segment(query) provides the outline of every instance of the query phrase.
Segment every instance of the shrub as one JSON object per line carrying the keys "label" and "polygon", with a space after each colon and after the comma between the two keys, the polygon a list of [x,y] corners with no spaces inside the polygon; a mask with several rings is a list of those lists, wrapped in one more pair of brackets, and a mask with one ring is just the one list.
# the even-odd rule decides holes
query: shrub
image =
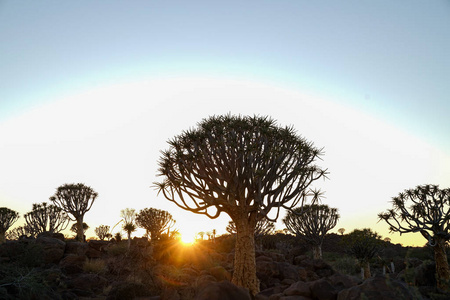
{"label": "shrub", "polygon": [[83,265],[83,271],[87,273],[100,274],[101,274],[105,273],[107,269],[106,264],[103,260],[99,259],[93,259],[95,260],[90,259],[92,260],[86,260]]}
{"label": "shrub", "polygon": [[358,272],[360,268],[358,263],[356,259],[352,257],[347,256],[343,256],[339,258],[338,258],[334,261],[330,263],[334,269],[343,274],[349,275],[353,275]]}
{"label": "shrub", "polygon": [[127,245],[123,243],[117,243],[119,244],[114,244],[109,246],[107,250],[108,254],[114,256],[124,255],[127,251]]}

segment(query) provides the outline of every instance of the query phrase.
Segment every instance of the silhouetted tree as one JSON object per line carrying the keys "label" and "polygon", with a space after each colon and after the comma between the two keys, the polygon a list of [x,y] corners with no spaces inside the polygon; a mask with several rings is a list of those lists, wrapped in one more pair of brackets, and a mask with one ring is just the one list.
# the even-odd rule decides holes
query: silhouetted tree
{"label": "silhouetted tree", "polygon": [[[159,190],[166,198],[182,208],[198,214],[204,214],[213,219],[218,217],[223,212],[229,215],[236,225],[237,232],[234,268],[232,282],[248,289],[255,295],[259,290],[259,284],[256,274],[254,235],[256,225],[259,220],[265,218],[275,221],[281,208],[288,209],[300,205],[310,197],[317,197],[319,192],[309,190],[310,184],[325,175],[327,171],[314,164],[321,155],[321,150],[316,148],[309,142],[297,135],[292,127],[278,127],[276,122],[267,117],[255,117],[226,115],[209,117],[200,122],[197,128],[188,130],[169,141],[170,148],[162,153],[159,163],[159,175],[165,178],[156,184]],[[272,209],[277,210],[272,219],[269,213]]]}
{"label": "silhouetted tree", "polygon": [[391,232],[407,233],[416,232],[420,232],[424,238],[428,240],[428,245],[433,248],[436,267],[437,284],[439,288],[446,290],[450,290],[450,272],[444,245],[450,240],[450,189],[439,189],[439,185],[422,185],[415,188],[406,190],[397,196],[392,198],[393,208],[384,213],[378,214],[379,218],[387,223]]}
{"label": "silhouetted tree", "polygon": [[135,231],[137,228],[135,223],[136,215],[135,210],[133,209],[127,208],[122,210],[121,211],[121,216],[123,220],[123,230],[127,233],[128,243],[128,249],[130,249],[131,243],[131,233]]}
{"label": "silhouetted tree", "polygon": [[166,231],[169,233],[170,229],[174,226],[175,222],[170,213],[166,211],[153,208],[147,208],[140,210],[136,217],[136,224],[140,227],[146,229],[147,232],[150,233],[151,241],[154,242],[158,240],[163,232]]}
{"label": "silhouetted tree", "polygon": [[200,231],[202,232],[198,232],[197,234],[199,238],[199,239],[203,240],[205,233],[206,232]]}
{"label": "silhouetted tree", "polygon": [[57,188],[57,190],[54,196],[50,197],[50,200],[68,214],[72,215],[77,225],[77,241],[84,241],[83,223],[83,219],[86,212],[89,211],[98,195],[92,188],[81,183],[76,184],[65,184]]}
{"label": "silhouetted tree", "polygon": [[311,205],[304,205],[303,208],[297,208],[292,211],[289,211],[283,221],[288,231],[300,238],[308,244],[312,246],[314,259],[322,259],[322,246],[324,238],[328,231],[335,227],[339,218],[339,215],[336,208],[331,208],[326,205],[321,205],[313,204]]}
{"label": "silhouetted tree", "polygon": [[345,231],[345,228],[339,228],[338,231],[341,235],[343,235]]}
{"label": "silhouetted tree", "polygon": [[6,231],[16,222],[19,217],[19,213],[6,207],[0,207],[0,244],[5,242],[6,238],[5,237]]}
{"label": "silhouetted tree", "polygon": [[[90,228],[88,224],[84,222],[83,222],[82,226],[83,230],[83,239],[80,241],[86,241],[86,237],[85,235],[86,231]],[[71,226],[70,231],[71,231],[75,233],[75,237],[78,241],[78,231],[77,233],[78,228],[77,223],[75,223]]]}
{"label": "silhouetted tree", "polygon": [[105,238],[109,238],[113,236],[111,235],[110,230],[110,226],[105,225],[101,225],[95,228],[95,232],[99,239],[103,241]]}
{"label": "silhouetted tree", "polygon": [[39,204],[33,204],[32,210],[24,215],[25,221],[25,226],[28,233],[34,236],[36,236],[41,233],[46,232],[58,233],[66,229],[70,221],[69,217],[60,207],[51,204],[49,205],[45,202]]}
{"label": "silhouetted tree", "polygon": [[381,236],[374,232],[368,228],[360,230],[356,229],[343,237],[343,242],[347,247],[347,252],[351,255],[355,257],[359,261],[362,271],[362,275],[363,279],[371,278],[370,265],[370,261],[373,257],[381,252],[382,248],[382,243]]}
{"label": "silhouetted tree", "polygon": [[22,236],[27,236],[30,234],[27,230],[25,226],[20,226],[6,232],[6,239],[9,240],[17,240]]}

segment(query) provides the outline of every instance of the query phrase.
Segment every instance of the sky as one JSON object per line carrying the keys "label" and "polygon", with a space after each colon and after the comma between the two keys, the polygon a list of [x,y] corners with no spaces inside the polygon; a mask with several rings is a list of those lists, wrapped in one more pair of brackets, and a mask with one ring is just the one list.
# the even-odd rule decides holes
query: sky
{"label": "sky", "polygon": [[[0,0],[0,205],[16,210],[22,215],[31,210],[32,204],[47,201],[63,183],[85,183],[100,194],[85,219],[90,228],[86,236],[94,236],[93,229],[101,224],[113,227],[120,219],[120,209],[153,207],[169,211],[177,222],[176,227],[186,236],[214,229],[223,234],[230,217],[223,215],[215,220],[177,208],[154,190],[160,152],[168,148],[167,141],[211,115],[231,114],[271,116],[281,126],[293,126],[297,133],[325,150],[320,165],[329,170],[329,179],[313,184],[325,192],[323,203],[338,208],[341,218],[332,232],[344,227],[347,233],[356,228],[370,228],[398,243],[422,246],[426,241],[418,234],[389,234],[387,224],[378,222],[377,214],[391,208],[390,200],[400,192],[424,184],[439,184],[441,188],[450,188],[450,117],[450,1],[285,1],[70,1],[25,1]],[[277,229],[284,229],[283,223],[277,222]],[[23,217],[13,227],[23,225]]]}

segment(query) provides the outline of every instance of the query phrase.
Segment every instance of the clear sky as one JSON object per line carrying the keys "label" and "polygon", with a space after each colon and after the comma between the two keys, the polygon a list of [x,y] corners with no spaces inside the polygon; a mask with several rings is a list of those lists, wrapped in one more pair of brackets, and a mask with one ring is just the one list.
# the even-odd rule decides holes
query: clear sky
{"label": "clear sky", "polygon": [[[390,199],[405,189],[428,183],[450,188],[450,83],[450,1],[261,1],[6,1],[0,2],[0,206],[6,206],[23,214],[31,210],[32,203],[46,202],[60,184],[82,182],[95,189],[100,196],[84,220],[93,228],[103,224],[112,226],[120,221],[120,209],[154,207],[169,210],[177,221],[177,227],[186,235],[215,229],[222,234],[228,221],[227,215],[215,220],[183,211],[157,194],[151,186],[156,178],[159,151],[167,148],[167,140],[212,114],[251,114],[269,115],[283,125],[292,125],[303,136],[325,150],[321,165],[329,169],[329,180],[316,184],[326,192],[325,203],[340,210],[341,218],[334,231],[342,227],[348,232],[355,228],[371,227],[384,236],[407,245],[423,245],[425,241],[414,235],[390,235],[385,224],[377,222],[377,214],[391,207]],[[15,225],[22,225],[23,217]]]}

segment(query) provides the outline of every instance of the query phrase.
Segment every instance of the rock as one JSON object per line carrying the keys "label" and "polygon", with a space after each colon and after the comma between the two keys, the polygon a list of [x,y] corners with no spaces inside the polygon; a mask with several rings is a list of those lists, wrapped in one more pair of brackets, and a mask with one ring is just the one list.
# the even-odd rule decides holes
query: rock
{"label": "rock", "polygon": [[38,234],[37,238],[42,237],[47,237],[54,238],[58,239],[62,241],[65,241],[64,235],[61,233],[45,232],[41,232],[43,233]]}
{"label": "rock", "polygon": [[93,248],[89,247],[88,248],[85,254],[87,258],[91,259],[100,258],[103,256],[103,253]]}
{"label": "rock", "polygon": [[256,257],[256,262],[266,261],[267,262],[271,262],[274,260],[270,257],[266,256],[263,255],[261,256]]}
{"label": "rock", "polygon": [[285,296],[291,296],[295,295],[309,297],[311,296],[311,292],[308,284],[302,281],[298,281],[285,290],[284,293]]}
{"label": "rock", "polygon": [[279,272],[280,274],[280,279],[289,279],[294,281],[298,281],[299,279],[299,272],[297,267],[290,264],[286,262],[279,262],[278,265]]}
{"label": "rock", "polygon": [[300,265],[302,262],[303,261],[306,259],[307,259],[309,258],[305,255],[299,255],[301,256],[297,256],[293,258],[293,264],[296,265]]}
{"label": "rock", "polygon": [[375,300],[382,299],[386,300],[407,299],[414,299],[418,296],[404,283],[400,281],[396,280],[390,279],[381,275],[379,275],[365,280],[362,284],[340,291],[337,298],[339,300],[355,300],[360,299]]}
{"label": "rock", "polygon": [[60,261],[59,265],[64,272],[68,274],[74,274],[83,272],[83,265],[86,260],[86,257],[73,254],[70,254],[65,257]]}
{"label": "rock", "polygon": [[337,289],[337,291],[340,291],[344,289],[350,288],[359,284],[361,281],[355,277],[338,273],[336,273],[329,277],[328,278],[328,279],[333,287]]}
{"label": "rock", "polygon": [[53,263],[57,264],[62,258],[64,254],[66,243],[62,241],[59,239],[51,237],[41,236],[36,239],[36,244],[41,246],[43,251],[43,258],[45,263]]}
{"label": "rock", "polygon": [[101,252],[106,252],[106,248],[110,243],[109,241],[95,240],[91,240],[88,242],[88,246],[91,248]]}
{"label": "rock", "polygon": [[66,243],[66,247],[65,252],[66,255],[70,254],[74,254],[80,256],[85,256],[89,246],[87,243],[78,242],[74,241],[71,241]]}
{"label": "rock", "polygon": [[282,296],[284,297],[280,297],[279,300],[312,300],[312,298],[301,296]]}
{"label": "rock", "polygon": [[300,282],[301,281],[307,281],[308,275],[308,273],[306,269],[302,267],[297,267],[297,270]]}
{"label": "rock", "polygon": [[200,275],[200,276],[196,278],[195,283],[196,286],[198,291],[211,284],[217,282],[216,278],[211,275]]}
{"label": "rock", "polygon": [[81,274],[67,281],[67,286],[73,289],[86,291],[93,292],[98,292],[103,290],[107,283],[107,279],[97,274]]}
{"label": "rock", "polygon": [[317,260],[313,260],[313,269],[316,274],[320,277],[327,277],[333,275],[335,272],[331,266],[323,260],[321,259],[315,259]]}
{"label": "rock", "polygon": [[[146,297],[153,296],[149,288],[145,285],[141,283],[134,282],[130,282],[124,281],[126,282],[121,282],[114,285],[113,286],[106,299],[107,300],[117,300],[130,299],[134,299],[138,297]],[[154,297],[158,300],[159,298]]]}
{"label": "rock", "polygon": [[224,267],[220,266],[216,266],[209,269],[209,273],[217,279],[217,281],[222,281],[224,280],[231,281],[231,273],[228,272]]}
{"label": "rock", "polygon": [[323,278],[316,281],[310,283],[310,290],[313,297],[313,298],[317,299],[326,300],[334,300],[337,298],[338,290],[332,286],[330,282]]}
{"label": "rock", "polygon": [[268,261],[262,260],[264,261],[258,261],[256,264],[256,271],[258,279],[268,287],[274,286],[273,285],[273,278],[278,278],[280,275],[280,271],[278,267],[278,263],[272,261]]}
{"label": "rock", "polygon": [[237,286],[228,281],[223,281],[219,282],[210,284],[203,289],[194,299],[199,300],[251,300],[252,298],[248,290]]}

